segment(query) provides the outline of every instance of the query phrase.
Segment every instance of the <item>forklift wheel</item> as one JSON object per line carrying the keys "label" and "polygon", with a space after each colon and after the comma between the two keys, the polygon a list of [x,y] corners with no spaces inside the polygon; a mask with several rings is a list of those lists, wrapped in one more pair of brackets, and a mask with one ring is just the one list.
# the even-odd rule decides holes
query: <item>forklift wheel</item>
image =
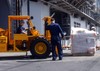
{"label": "forklift wheel", "polygon": [[51,46],[50,48],[51,45],[50,44],[46,39],[42,38],[36,38],[36,39],[32,41],[30,47],[30,51],[32,55],[32,57],[39,58],[47,58],[49,55],[51,51]]}

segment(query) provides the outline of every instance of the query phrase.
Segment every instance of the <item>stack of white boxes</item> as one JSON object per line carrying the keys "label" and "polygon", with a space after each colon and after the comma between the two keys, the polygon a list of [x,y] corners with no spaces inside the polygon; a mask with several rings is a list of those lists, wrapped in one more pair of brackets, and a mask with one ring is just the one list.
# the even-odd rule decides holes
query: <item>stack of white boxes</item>
{"label": "stack of white boxes", "polygon": [[82,53],[86,54],[90,54],[94,55],[96,50],[96,37],[94,32],[90,31],[86,32],[85,30],[84,32],[73,34],[72,33],[71,44],[72,42],[71,53],[74,54],[82,54]]}

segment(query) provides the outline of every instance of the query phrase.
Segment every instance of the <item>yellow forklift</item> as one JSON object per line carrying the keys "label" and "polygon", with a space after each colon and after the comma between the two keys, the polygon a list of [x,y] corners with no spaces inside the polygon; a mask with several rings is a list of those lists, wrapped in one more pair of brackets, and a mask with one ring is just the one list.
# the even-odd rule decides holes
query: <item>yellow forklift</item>
{"label": "yellow forklift", "polygon": [[[45,58],[48,57],[51,51],[50,36],[51,38],[50,33],[50,32],[44,28],[45,33],[41,35],[38,31],[39,30],[34,29],[30,29],[30,27],[34,27],[33,22],[32,24],[31,17],[29,16],[15,16],[12,15],[8,16],[8,28],[9,29],[5,30],[1,28],[0,29],[0,52],[8,52],[12,51],[13,52],[17,52],[30,51],[33,57],[41,58]],[[12,21],[13,21],[15,20],[19,21],[23,20],[27,20],[28,30],[27,28],[28,34],[21,34],[13,33],[12,30]],[[46,21],[47,19],[48,24],[51,24],[51,17],[44,17],[43,20]]]}

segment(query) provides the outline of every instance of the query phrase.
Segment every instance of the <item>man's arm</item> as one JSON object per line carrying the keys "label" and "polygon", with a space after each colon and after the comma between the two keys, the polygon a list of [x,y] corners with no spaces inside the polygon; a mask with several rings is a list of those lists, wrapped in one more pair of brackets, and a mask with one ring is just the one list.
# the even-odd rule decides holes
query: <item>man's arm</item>
{"label": "man's arm", "polygon": [[62,39],[64,36],[63,31],[62,30],[60,26],[61,25],[58,25],[60,33],[61,33]]}
{"label": "man's arm", "polygon": [[21,33],[26,34],[27,34],[27,32],[25,28],[23,27],[21,27]]}

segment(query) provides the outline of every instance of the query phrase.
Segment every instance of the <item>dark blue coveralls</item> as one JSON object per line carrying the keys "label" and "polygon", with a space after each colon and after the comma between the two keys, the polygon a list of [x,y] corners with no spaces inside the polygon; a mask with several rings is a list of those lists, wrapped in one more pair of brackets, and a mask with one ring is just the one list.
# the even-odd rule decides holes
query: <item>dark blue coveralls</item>
{"label": "dark blue coveralls", "polygon": [[49,30],[50,30],[51,38],[52,50],[52,54],[53,60],[56,60],[57,56],[55,48],[57,47],[55,46],[57,46],[59,58],[59,60],[62,60],[63,54],[62,48],[61,45],[61,38],[59,34],[61,34],[62,38],[64,37],[63,31],[62,30],[60,26],[58,25],[60,24],[54,23],[53,23],[49,25],[46,24],[46,29]]}

